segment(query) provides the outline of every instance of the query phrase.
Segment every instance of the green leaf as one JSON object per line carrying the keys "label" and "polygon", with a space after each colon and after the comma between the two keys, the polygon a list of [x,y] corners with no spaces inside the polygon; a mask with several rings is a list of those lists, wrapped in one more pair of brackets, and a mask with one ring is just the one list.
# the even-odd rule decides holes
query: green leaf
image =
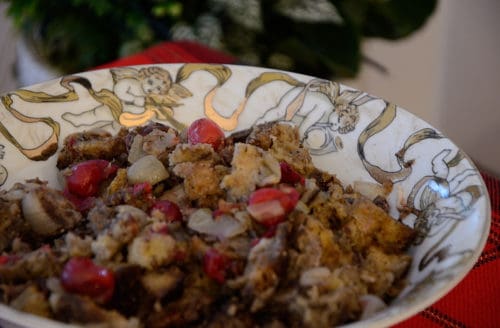
{"label": "green leaf", "polygon": [[361,59],[360,46],[365,36],[397,39],[406,36],[422,27],[435,8],[438,0],[256,0],[260,8],[246,8],[262,15],[263,29],[250,29],[234,17],[235,5],[241,11],[245,4],[250,5],[254,1],[234,0],[143,0],[139,1],[111,0],[0,0],[8,4],[8,15],[13,18],[17,29],[34,32],[43,43],[44,52],[54,65],[61,67],[67,72],[81,71],[115,59],[122,55],[141,50],[150,45],[168,39],[172,25],[181,21],[195,28],[200,16],[208,14],[220,23],[223,31],[221,44],[217,43],[218,49],[239,57],[241,61],[257,65],[284,68],[321,77],[353,76],[357,74]]}
{"label": "green leaf", "polygon": [[152,15],[158,18],[169,16],[173,18],[177,18],[181,16],[183,11],[183,5],[181,2],[177,1],[166,1],[152,6],[151,11]]}
{"label": "green leaf", "polygon": [[416,1],[412,0],[330,0],[333,5],[337,8],[343,17],[361,31],[364,36],[373,37],[379,37],[389,39],[397,39],[405,37],[422,27],[435,9],[437,4],[437,0],[420,0]]}
{"label": "green leaf", "polygon": [[284,53],[293,59],[295,64],[294,70],[304,73],[327,78],[343,76],[353,76],[359,71],[360,55],[360,36],[357,30],[349,22],[345,22],[341,25],[329,22],[322,22],[314,23],[294,20],[266,7],[263,16],[265,31],[260,40],[266,45],[268,54],[276,52]]}
{"label": "green leaf", "polygon": [[367,10],[365,21],[363,25],[363,34],[372,37],[381,37],[389,39],[397,39],[405,37],[409,35],[416,30],[422,27],[435,9],[437,2],[436,0],[421,0],[417,1],[411,0],[392,0],[390,1],[370,1],[370,5]]}

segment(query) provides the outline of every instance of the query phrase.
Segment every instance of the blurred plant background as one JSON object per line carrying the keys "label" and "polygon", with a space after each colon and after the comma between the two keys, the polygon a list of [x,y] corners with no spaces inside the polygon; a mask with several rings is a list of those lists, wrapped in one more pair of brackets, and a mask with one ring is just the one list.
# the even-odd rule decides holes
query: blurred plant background
{"label": "blurred plant background", "polygon": [[358,73],[362,61],[370,61],[361,52],[361,43],[367,38],[401,39],[420,29],[435,10],[437,0],[202,0],[146,0],[142,1],[110,0],[0,0],[8,4],[8,14],[13,20],[17,28],[42,58],[65,74],[83,71],[118,58],[138,52],[156,43],[169,40],[193,40],[237,57],[240,63],[295,71],[327,78],[352,77]]}

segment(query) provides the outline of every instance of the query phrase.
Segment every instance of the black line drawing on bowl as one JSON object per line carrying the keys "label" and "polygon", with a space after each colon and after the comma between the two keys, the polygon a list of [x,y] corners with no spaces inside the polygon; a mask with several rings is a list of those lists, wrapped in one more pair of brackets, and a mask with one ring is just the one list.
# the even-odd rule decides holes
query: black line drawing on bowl
{"label": "black line drawing on bowl", "polygon": [[443,149],[432,158],[432,169],[433,175],[424,176],[413,187],[406,200],[407,205],[415,216],[414,227],[417,232],[417,236],[414,245],[425,245],[426,250],[417,265],[418,271],[425,273],[422,277],[408,285],[408,294],[417,294],[421,289],[430,288],[441,281],[447,281],[454,277],[456,268],[461,268],[473,255],[474,251],[471,247],[458,250],[461,246],[451,244],[449,238],[463,221],[469,218],[474,206],[486,191],[479,184],[474,184],[471,180],[478,177],[478,172],[470,168],[450,175],[450,169],[458,165],[465,157],[461,150],[457,150],[453,157],[451,149]]}
{"label": "black line drawing on bowl", "polygon": [[8,177],[8,172],[6,168],[1,163],[0,165],[0,186],[2,186],[4,184]]}
{"label": "black line drawing on bowl", "polygon": [[[417,232],[417,237],[414,244],[419,245],[424,244],[425,250],[417,265],[420,272],[432,268],[410,286],[410,293],[453,277],[453,269],[459,267],[472,256],[473,250],[449,244],[449,237],[468,216],[473,207],[485,192],[481,186],[470,181],[479,175],[474,169],[470,168],[450,174],[451,168],[458,168],[459,164],[466,158],[461,150],[453,151],[447,148],[439,151],[431,160],[432,175],[423,176],[417,181],[408,194],[402,215],[413,214],[414,221],[413,225]],[[405,159],[406,152],[412,147],[428,139],[440,139],[445,138],[432,128],[424,128],[410,134],[399,151],[394,154],[399,168],[393,171],[389,171],[369,161],[365,153],[365,145],[368,140],[380,132],[388,128],[397,116],[397,105],[386,103],[380,115],[371,122],[361,133],[358,139],[358,154],[365,168],[372,178],[379,183],[393,185],[405,180],[410,176],[415,159]],[[436,267],[432,263],[442,263]],[[406,216],[400,219],[406,220]]]}
{"label": "black line drawing on bowl", "polygon": [[444,246],[438,249],[444,242],[446,238],[457,226],[460,222],[466,219],[471,209],[484,192],[480,186],[468,183],[469,179],[477,176],[477,172],[472,169],[466,169],[450,177],[450,168],[457,165],[464,158],[463,154],[459,149],[450,160],[446,160],[453,151],[450,149],[444,149],[432,158],[432,170],[435,175],[424,176],[416,183],[407,197],[406,206],[410,207],[416,216],[414,227],[417,232],[416,245],[422,244],[426,238],[440,237],[438,241],[432,246],[419,263],[419,269],[424,270],[434,258],[439,261],[455,256],[461,256],[473,250],[467,250],[453,253],[450,246]]}
{"label": "black line drawing on bowl", "polygon": [[367,102],[376,98],[357,90],[342,90],[339,83],[321,79],[312,79],[304,86],[298,86],[290,90],[283,95],[276,106],[265,111],[263,115],[257,119],[256,124],[271,121],[292,121],[298,125],[300,137],[313,155],[321,155],[340,150],[342,146],[342,140],[340,135],[349,133],[355,130],[360,118],[359,107]]}

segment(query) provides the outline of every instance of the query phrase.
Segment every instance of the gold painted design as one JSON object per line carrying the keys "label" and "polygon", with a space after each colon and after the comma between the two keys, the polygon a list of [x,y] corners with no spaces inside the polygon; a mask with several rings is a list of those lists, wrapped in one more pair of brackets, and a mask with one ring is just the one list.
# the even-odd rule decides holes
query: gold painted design
{"label": "gold painted design", "polygon": [[397,107],[395,104],[387,103],[381,114],[374,120],[363,130],[358,138],[358,153],[365,168],[374,180],[382,184],[390,184],[404,180],[411,174],[412,168],[413,160],[406,160],[405,155],[409,148],[427,139],[439,139],[443,137],[434,130],[429,128],[425,128],[415,132],[408,137],[405,142],[403,147],[395,154],[399,169],[395,171],[388,171],[374,164],[367,160],[364,147],[367,141],[374,136],[387,128],[393,121],[396,117],[397,113]]}
{"label": "gold painted design", "polygon": [[216,83],[212,89],[207,93],[204,99],[204,111],[206,116],[216,123],[223,129],[227,131],[232,131],[238,126],[238,122],[239,117],[245,108],[249,98],[256,90],[269,83],[279,81],[285,82],[293,86],[299,86],[304,84],[287,74],[279,72],[265,72],[261,74],[248,83],[245,91],[245,95],[235,110],[228,116],[221,115],[214,107],[213,100],[218,91],[227,81],[231,75],[231,70],[227,67],[223,65],[203,64],[186,64],[178,72],[176,81],[179,83],[187,79],[193,74],[198,71],[203,71],[212,74],[216,79]]}
{"label": "gold painted design", "polygon": [[52,131],[50,136],[38,146],[31,148],[24,148],[1,121],[0,124],[0,133],[24,155],[30,160],[41,161],[46,160],[56,152],[60,133],[60,125],[57,121],[50,117],[42,117],[40,118],[27,116],[12,107],[13,103],[13,97],[17,96],[23,101],[33,103],[50,103],[71,102],[78,101],[79,97],[71,83],[79,83],[90,89],[90,83],[86,79],[75,76],[70,76],[61,78],[60,85],[67,91],[58,95],[52,95],[45,92],[40,92],[22,89],[9,93],[1,97],[1,101],[5,109],[15,118],[21,122],[29,124],[34,123],[45,123]]}
{"label": "gold painted design", "polygon": [[45,92],[38,92],[29,90],[21,89],[8,94],[7,96],[11,98],[14,94],[24,101],[34,103],[51,103],[68,102],[75,101],[79,100],[79,97],[71,83],[79,83],[85,86],[89,85],[88,80],[77,76],[66,76],[61,79],[60,84],[67,92],[57,95],[52,95]]}
{"label": "gold painted design", "polygon": [[29,124],[34,123],[45,123],[52,131],[49,137],[38,146],[31,148],[26,148],[21,145],[2,122],[0,122],[0,133],[24,155],[29,159],[37,161],[42,161],[47,159],[55,153],[57,149],[58,140],[60,132],[60,127],[59,123],[49,117],[43,117],[39,118],[27,116],[21,113],[12,107],[13,101],[12,96],[16,95],[24,100],[32,98],[39,99],[43,102],[47,99],[45,93],[40,93],[24,92],[24,90],[8,94],[1,97],[1,101],[6,110],[15,118],[21,122]]}
{"label": "gold painted design", "polygon": [[243,110],[246,103],[244,100],[237,109],[231,116],[226,117],[218,113],[212,105],[213,99],[217,91],[230,77],[232,73],[230,69],[223,65],[201,64],[185,64],[178,72],[176,80],[178,84],[189,78],[194,73],[199,71],[208,72],[216,78],[216,84],[207,94],[204,99],[204,109],[205,115],[217,124],[223,129],[227,131],[230,131],[235,129],[238,123],[238,118]]}
{"label": "gold painted design", "polygon": [[4,107],[14,118],[23,123],[45,123],[52,131],[49,137],[38,146],[31,148],[26,148],[21,145],[16,138],[12,135],[4,124],[0,122],[0,133],[24,155],[30,160],[41,161],[45,160],[52,156],[57,150],[58,142],[60,134],[60,123],[55,120],[51,117],[31,117],[23,114],[12,107],[13,103],[13,96],[19,97],[22,101],[32,103],[51,103],[74,102],[80,99],[74,88],[71,84],[76,83],[85,87],[90,93],[93,98],[109,105],[110,110],[116,115],[118,110],[112,94],[107,90],[103,90],[96,92],[92,89],[90,83],[87,79],[76,76],[66,76],[61,79],[60,84],[67,91],[61,94],[52,95],[47,93],[21,89],[2,96],[1,100]]}

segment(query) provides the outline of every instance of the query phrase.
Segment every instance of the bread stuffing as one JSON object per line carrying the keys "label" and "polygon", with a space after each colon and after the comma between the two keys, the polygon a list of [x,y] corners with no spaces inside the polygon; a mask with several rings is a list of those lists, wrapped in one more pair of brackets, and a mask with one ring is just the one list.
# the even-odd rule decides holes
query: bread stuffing
{"label": "bread stuffing", "polygon": [[389,215],[387,202],[378,195],[376,199],[368,198],[338,180],[333,173],[317,170],[307,149],[301,144],[297,128],[291,124],[268,123],[227,136],[207,118],[195,121],[196,128],[181,132],[157,122],[133,129],[123,129],[114,135],[99,130],[74,133],[66,138],[55,168],[63,181],[60,188],[53,188],[35,176],[0,192],[0,302],[14,309],[66,323],[104,327],[330,327],[357,321],[384,307],[399,294],[405,285],[405,277],[412,260],[407,251],[416,236],[414,230]]}

